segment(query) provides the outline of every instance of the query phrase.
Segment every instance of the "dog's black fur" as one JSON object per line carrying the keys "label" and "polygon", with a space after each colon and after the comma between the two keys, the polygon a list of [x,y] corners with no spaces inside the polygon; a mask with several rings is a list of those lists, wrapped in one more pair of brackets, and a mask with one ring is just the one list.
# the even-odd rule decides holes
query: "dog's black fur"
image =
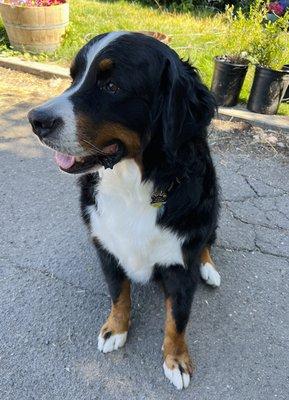
{"label": "dog's black fur", "polygon": [[[199,277],[200,253],[205,246],[214,243],[218,214],[218,190],[216,176],[207,141],[207,128],[214,114],[215,104],[213,97],[201,81],[197,71],[187,62],[180,60],[177,54],[167,46],[153,39],[140,34],[135,33],[121,37],[102,51],[92,65],[81,88],[71,98],[76,116],[83,113],[97,127],[101,121],[108,121],[119,124],[128,130],[137,133],[140,141],[140,160],[143,180],[153,182],[155,191],[167,191],[167,200],[158,216],[157,223],[186,239],[182,248],[186,269],[174,264],[166,268],[156,265],[155,272],[163,284],[166,296],[172,300],[173,313],[177,329],[180,333],[184,330],[188,320],[193,294]],[[117,301],[125,275],[115,257],[96,241],[96,246],[101,259],[104,272],[113,301]],[[89,225],[89,219],[86,212],[87,206],[96,204],[95,189],[99,178],[96,172],[83,175],[80,179],[82,215],[85,223]],[[101,35],[88,43],[77,55],[71,69],[73,85],[77,85],[81,72],[85,67],[85,57],[90,47],[105,35]],[[98,163],[111,167],[120,160],[131,156],[125,144],[118,141],[118,153],[111,156],[98,156]],[[98,71],[99,58],[113,60],[113,70]],[[84,129],[82,135],[86,134]]]}
{"label": "dog's black fur", "polygon": [[[199,255],[204,246],[214,244],[218,213],[218,191],[215,171],[207,142],[207,128],[214,114],[215,102],[211,94],[202,83],[196,70],[187,62],[181,61],[174,51],[156,41],[137,34],[126,46],[120,39],[118,46],[111,48],[111,57],[119,51],[119,56],[124,64],[128,64],[135,74],[122,73],[117,82],[124,82],[125,87],[130,86],[135,95],[131,94],[131,101],[126,110],[125,105],[117,107],[117,114],[108,116],[138,133],[145,144],[142,157],[143,167],[143,179],[153,181],[156,189],[166,190],[172,182],[178,181],[169,195],[163,212],[158,220],[158,224],[165,226],[181,235],[186,235],[187,239],[183,246],[187,269],[183,270],[176,265],[164,269],[156,267],[156,271],[163,283],[166,295],[174,298],[174,312],[177,325],[180,330],[184,329],[189,316],[192,298],[199,276]],[[114,267],[117,278],[112,274],[111,265],[117,266],[115,258],[98,245],[111,292],[113,298],[117,299],[123,275]],[[87,217],[85,211],[86,207],[94,202],[93,189],[97,178],[96,175],[87,175],[80,178],[82,214],[85,222]],[[139,60],[148,60],[147,65],[140,65]],[[138,45],[141,42],[146,42],[147,46]],[[134,96],[143,98],[137,101]],[[157,57],[152,56],[157,53]]]}

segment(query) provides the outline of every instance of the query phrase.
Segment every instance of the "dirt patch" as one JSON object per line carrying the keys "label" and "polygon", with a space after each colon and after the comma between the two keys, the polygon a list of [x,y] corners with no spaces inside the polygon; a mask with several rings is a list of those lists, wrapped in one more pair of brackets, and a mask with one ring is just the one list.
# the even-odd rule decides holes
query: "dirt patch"
{"label": "dirt patch", "polygon": [[25,103],[33,105],[38,104],[50,97],[52,97],[60,93],[69,86],[69,79],[43,79],[30,74],[15,71],[3,68],[0,68],[0,78],[1,76],[0,85],[0,105],[1,113],[7,111],[12,106],[14,106],[18,103]]}
{"label": "dirt patch", "polygon": [[211,146],[216,152],[233,151],[252,153],[265,157],[279,156],[285,160],[288,160],[289,150],[289,135],[285,134],[281,131],[270,130],[255,126],[245,121],[230,121],[219,119],[214,119],[209,128],[209,141]]}

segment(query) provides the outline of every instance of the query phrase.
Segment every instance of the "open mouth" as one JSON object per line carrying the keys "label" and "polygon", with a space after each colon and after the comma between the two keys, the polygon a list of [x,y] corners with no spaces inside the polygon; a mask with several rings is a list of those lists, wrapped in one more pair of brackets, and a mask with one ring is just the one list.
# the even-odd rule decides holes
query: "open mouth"
{"label": "open mouth", "polygon": [[118,141],[105,146],[102,150],[99,150],[99,154],[91,155],[83,157],[65,154],[57,151],[56,150],[54,158],[56,163],[61,170],[65,172],[74,174],[81,173],[88,171],[97,166],[103,166],[106,168],[111,168],[121,159],[124,154],[124,149],[122,144]]}

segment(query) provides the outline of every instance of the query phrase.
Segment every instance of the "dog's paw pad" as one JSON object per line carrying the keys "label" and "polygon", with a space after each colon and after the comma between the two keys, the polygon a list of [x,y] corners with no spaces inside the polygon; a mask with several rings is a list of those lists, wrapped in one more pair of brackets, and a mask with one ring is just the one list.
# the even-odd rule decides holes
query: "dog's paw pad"
{"label": "dog's paw pad", "polygon": [[190,374],[185,372],[182,367],[178,366],[172,369],[167,366],[166,361],[165,363],[164,361],[163,366],[164,373],[166,377],[178,390],[183,390],[181,389],[187,388],[190,382]]}
{"label": "dog's paw pad", "polygon": [[200,271],[201,276],[204,281],[209,285],[215,287],[219,287],[221,282],[221,278],[220,275],[216,269],[208,262],[204,264],[201,264]]}
{"label": "dog's paw pad", "polygon": [[111,332],[107,332],[104,334],[100,333],[98,337],[98,350],[104,353],[107,353],[118,349],[124,346],[125,343],[127,338],[127,332],[114,334]]}

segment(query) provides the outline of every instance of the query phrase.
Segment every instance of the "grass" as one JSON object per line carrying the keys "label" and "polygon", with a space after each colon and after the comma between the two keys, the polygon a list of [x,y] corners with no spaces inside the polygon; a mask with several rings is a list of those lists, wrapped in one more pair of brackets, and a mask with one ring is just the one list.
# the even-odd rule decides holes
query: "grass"
{"label": "grass", "polygon": [[[115,30],[150,30],[163,32],[171,36],[171,46],[184,58],[189,58],[194,65],[198,67],[202,77],[206,84],[210,86],[213,69],[213,56],[223,54],[223,48],[219,42],[219,35],[226,35],[227,26],[221,13],[214,13],[207,11],[195,11],[191,13],[171,13],[164,11],[135,2],[131,2],[123,0],[115,1],[70,0],[70,24],[61,47],[55,53],[33,56],[25,53],[22,57],[44,62],[55,62],[60,65],[67,66],[80,47],[89,39],[95,35],[104,32]],[[0,21],[0,55],[19,55],[19,53],[10,49],[1,20]],[[253,67],[251,67],[243,87],[241,95],[241,101],[245,101],[248,97],[253,75]],[[289,105],[281,104],[279,114],[289,115]]]}

